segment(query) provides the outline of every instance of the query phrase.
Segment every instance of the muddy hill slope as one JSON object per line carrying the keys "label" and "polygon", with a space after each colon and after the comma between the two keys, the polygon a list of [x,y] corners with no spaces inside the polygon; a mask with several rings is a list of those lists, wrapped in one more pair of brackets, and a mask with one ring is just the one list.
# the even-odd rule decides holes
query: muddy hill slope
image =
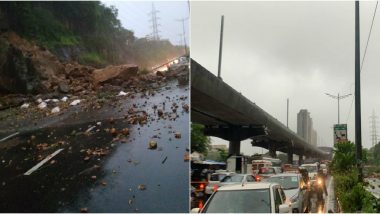
{"label": "muddy hill slope", "polygon": [[53,92],[68,93],[83,90],[92,90],[95,84],[114,78],[124,77],[124,79],[137,74],[138,67],[134,65],[109,66],[102,69],[95,69],[94,67],[81,65],[77,63],[62,63],[50,51],[20,37],[15,32],[8,32],[0,35],[0,94],[18,93],[25,94],[33,94]]}

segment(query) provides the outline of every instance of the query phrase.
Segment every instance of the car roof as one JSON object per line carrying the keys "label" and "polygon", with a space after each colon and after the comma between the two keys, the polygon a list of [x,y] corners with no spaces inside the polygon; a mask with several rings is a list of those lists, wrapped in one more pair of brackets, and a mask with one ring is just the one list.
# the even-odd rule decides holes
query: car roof
{"label": "car roof", "polygon": [[252,183],[236,184],[219,187],[217,191],[221,191],[236,190],[242,190],[259,189],[264,189],[269,188],[274,185],[279,185],[276,183],[263,182],[260,182],[256,183]]}
{"label": "car roof", "polygon": [[229,172],[226,171],[222,172],[217,172],[211,174],[213,175],[224,175],[237,174],[234,172]]}
{"label": "car roof", "polygon": [[287,177],[296,176],[300,176],[300,174],[296,173],[281,173],[277,174],[270,177]]}
{"label": "car roof", "polygon": [[303,164],[300,166],[317,166],[317,164],[315,163],[311,164]]}

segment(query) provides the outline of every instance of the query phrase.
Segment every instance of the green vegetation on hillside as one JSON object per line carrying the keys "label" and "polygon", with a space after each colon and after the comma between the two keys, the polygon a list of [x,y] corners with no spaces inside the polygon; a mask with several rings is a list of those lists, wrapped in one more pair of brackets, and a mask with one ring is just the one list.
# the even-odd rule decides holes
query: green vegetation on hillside
{"label": "green vegetation on hillside", "polygon": [[114,7],[108,7],[97,1],[77,1],[41,2],[15,2],[0,2],[0,24],[2,29],[10,30],[14,31],[23,37],[34,41],[39,45],[45,47],[57,55],[61,59],[73,59],[85,64],[100,66],[108,64],[135,63],[143,67],[149,67],[161,62],[166,59],[183,54],[183,47],[173,46],[168,40],[158,41],[149,41],[146,39],[136,39],[133,32],[122,27],[121,22],[117,18],[118,10]]}

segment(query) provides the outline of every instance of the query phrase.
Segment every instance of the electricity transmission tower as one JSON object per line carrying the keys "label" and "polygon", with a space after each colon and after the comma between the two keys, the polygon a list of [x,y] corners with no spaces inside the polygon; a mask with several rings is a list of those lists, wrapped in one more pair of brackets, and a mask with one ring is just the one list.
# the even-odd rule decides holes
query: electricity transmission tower
{"label": "electricity transmission tower", "polygon": [[183,19],[179,19],[175,20],[178,21],[182,22],[183,31],[182,36],[183,34],[183,40],[185,52],[186,55],[188,53],[187,48],[186,38],[185,25],[185,21],[189,19],[187,18],[181,18]]}
{"label": "electricity transmission tower", "polygon": [[150,23],[151,21],[152,23],[152,31],[151,38],[154,40],[159,40],[160,38],[159,33],[160,31],[158,30],[158,26],[160,26],[160,24],[158,24],[157,20],[160,18],[156,16],[159,11],[155,9],[154,3],[152,3],[152,11],[148,14],[151,15]]}
{"label": "electricity transmission tower", "polygon": [[378,142],[377,139],[378,136],[377,131],[378,118],[375,114],[375,111],[373,111],[372,115],[370,116],[371,134],[372,146],[375,146],[377,143]]}

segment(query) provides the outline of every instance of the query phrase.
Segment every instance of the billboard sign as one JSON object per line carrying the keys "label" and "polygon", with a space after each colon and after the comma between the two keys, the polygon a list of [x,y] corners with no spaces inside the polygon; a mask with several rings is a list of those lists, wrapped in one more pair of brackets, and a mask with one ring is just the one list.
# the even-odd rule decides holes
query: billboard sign
{"label": "billboard sign", "polygon": [[335,124],[334,127],[334,144],[338,142],[343,142],[348,141],[347,134],[347,124]]}

